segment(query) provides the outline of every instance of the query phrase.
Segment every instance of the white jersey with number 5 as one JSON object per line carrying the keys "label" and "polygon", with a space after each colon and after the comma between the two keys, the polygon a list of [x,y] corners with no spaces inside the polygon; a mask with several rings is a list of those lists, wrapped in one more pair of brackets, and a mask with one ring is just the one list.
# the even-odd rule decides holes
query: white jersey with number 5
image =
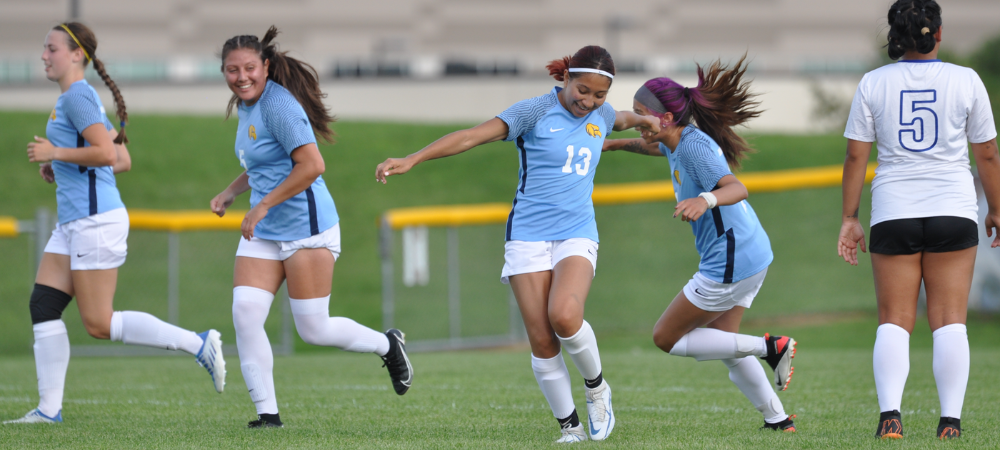
{"label": "white jersey with number 5", "polygon": [[937,60],[902,60],[867,73],[862,79],[854,98],[844,137],[863,142],[877,142],[878,164],[872,186],[872,208],[871,225],[894,219],[945,216],[965,217],[977,222],[977,204],[968,155],[968,142],[981,143],[994,139],[997,135],[989,99],[983,83],[974,70]]}

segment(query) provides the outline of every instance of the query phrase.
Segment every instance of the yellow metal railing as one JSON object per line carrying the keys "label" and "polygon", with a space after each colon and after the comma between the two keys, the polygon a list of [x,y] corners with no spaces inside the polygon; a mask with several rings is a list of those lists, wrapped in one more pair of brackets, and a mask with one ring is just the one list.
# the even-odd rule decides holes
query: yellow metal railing
{"label": "yellow metal railing", "polygon": [[[383,219],[393,230],[414,226],[428,226],[435,227],[492,224],[505,222],[512,206],[508,203],[485,203],[483,204],[417,207],[392,209],[385,212]],[[824,167],[775,171],[742,173],[738,177],[750,192],[770,192],[800,189],[840,186],[842,178],[842,165]],[[671,181],[646,182],[595,185],[592,198],[595,205],[609,205],[676,200]],[[875,163],[868,165],[866,181],[870,183],[874,177]]]}
{"label": "yellow metal railing", "polygon": [[19,230],[18,220],[12,217],[0,216],[0,238],[10,238],[17,237]]}

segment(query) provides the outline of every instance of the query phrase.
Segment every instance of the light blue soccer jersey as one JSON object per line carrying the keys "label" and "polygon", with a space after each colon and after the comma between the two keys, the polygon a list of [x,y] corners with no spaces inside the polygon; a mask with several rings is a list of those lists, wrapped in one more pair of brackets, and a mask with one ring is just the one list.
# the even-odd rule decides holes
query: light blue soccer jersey
{"label": "light blue soccer jersey", "polygon": [[[124,207],[117,189],[112,166],[90,167],[59,161],[53,161],[52,166],[55,177],[56,186],[58,222],[62,224],[92,215]],[[106,116],[105,110],[97,93],[84,79],[72,84],[68,90],[60,95],[47,123],[46,136],[55,147],[70,148],[90,147],[90,143],[85,141],[82,135],[83,130],[94,124],[103,124],[108,131],[114,128]]]}
{"label": "light blue soccer jersey", "polygon": [[599,162],[604,141],[614,126],[616,112],[607,102],[581,119],[576,117],[560,104],[556,94],[563,88],[556,87],[548,94],[518,102],[497,116],[509,126],[509,133],[505,141],[515,141],[519,152],[519,181],[506,227],[506,240],[538,241],[561,240],[572,238],[587,238],[599,243],[592,198],[594,174]]}
{"label": "light blue soccer jersey", "polygon": [[[247,172],[251,189],[251,207],[255,206],[269,193],[288,178],[294,164],[290,155],[296,148],[316,141],[309,119],[302,107],[291,93],[278,83],[268,80],[258,101],[249,107],[240,103],[238,110],[239,121],[235,149],[241,165]],[[320,233],[336,225],[339,220],[335,205],[321,175],[306,190],[271,208],[266,216],[255,226],[254,235],[262,239],[288,241],[303,239]]]}
{"label": "light blue soccer jersey", "polygon": [[[766,268],[773,260],[769,239],[752,208],[745,199],[734,205],[716,206],[691,224],[696,239],[695,243],[700,256],[699,272],[706,277],[719,283],[732,283],[749,277]],[[717,188],[718,181],[723,177],[732,173],[718,144],[702,131],[693,126],[687,126],[682,132],[678,146],[673,152],[661,142],[660,150],[668,158],[671,169],[671,177],[678,202],[696,197],[703,192],[709,192]]]}

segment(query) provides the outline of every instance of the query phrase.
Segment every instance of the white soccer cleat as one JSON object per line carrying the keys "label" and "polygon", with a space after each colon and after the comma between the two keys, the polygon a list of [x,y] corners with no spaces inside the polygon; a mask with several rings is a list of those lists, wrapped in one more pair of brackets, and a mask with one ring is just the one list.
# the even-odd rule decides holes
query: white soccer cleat
{"label": "white soccer cleat", "polygon": [[4,424],[37,423],[44,423],[53,424],[62,422],[61,410],[57,413],[55,417],[49,417],[43,414],[40,410],[36,408],[28,413],[24,416],[18,419],[5,421],[3,422]]}
{"label": "white soccer cleat", "polygon": [[198,334],[203,340],[203,345],[196,356],[196,360],[202,367],[206,369],[212,378],[215,389],[218,393],[222,393],[224,389],[226,373],[225,362],[223,357],[221,336],[219,332],[213,329]]}
{"label": "white soccer cleat", "polygon": [[562,435],[555,443],[574,443],[588,440],[587,433],[582,424],[580,424],[575,427],[565,427],[561,429]]}
{"label": "white soccer cleat", "polygon": [[612,396],[610,387],[606,381],[603,379],[601,385],[593,389],[586,389],[586,396],[590,434],[590,439],[595,440],[604,440],[611,432],[615,425],[615,418],[612,409]]}

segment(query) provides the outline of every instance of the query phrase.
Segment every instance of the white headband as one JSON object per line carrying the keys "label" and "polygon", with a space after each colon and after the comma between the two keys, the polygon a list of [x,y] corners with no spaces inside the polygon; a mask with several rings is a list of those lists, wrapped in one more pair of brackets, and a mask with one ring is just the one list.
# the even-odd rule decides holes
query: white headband
{"label": "white headband", "polygon": [[602,70],[589,68],[569,68],[567,72],[582,72],[593,73],[603,75],[609,78],[613,79],[615,76],[610,73]]}

